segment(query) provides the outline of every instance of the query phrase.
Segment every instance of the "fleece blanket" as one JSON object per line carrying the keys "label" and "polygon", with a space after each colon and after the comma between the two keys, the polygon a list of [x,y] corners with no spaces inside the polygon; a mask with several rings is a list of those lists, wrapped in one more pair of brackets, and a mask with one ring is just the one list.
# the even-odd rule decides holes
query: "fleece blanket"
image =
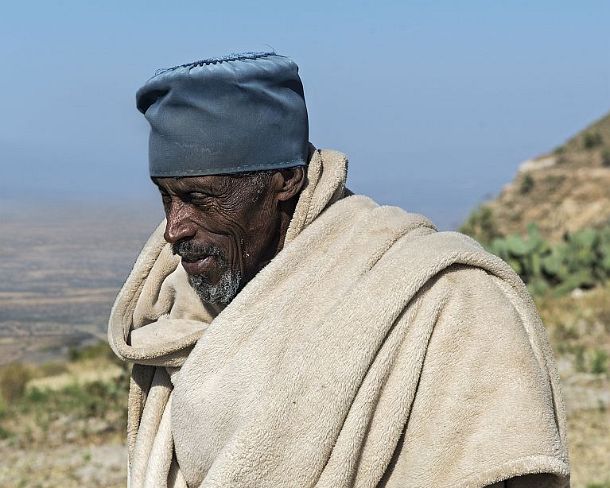
{"label": "fleece blanket", "polygon": [[569,485],[564,409],[552,353],[541,321],[525,286],[505,262],[486,252],[473,240],[456,232],[438,232],[427,218],[377,203],[345,190],[346,158],[339,152],[314,150],[308,167],[306,187],[301,194],[282,251],[222,310],[202,304],[188,284],[184,270],[163,239],[163,222],[147,242],[113,308],[109,324],[109,341],[117,356],[134,363],[129,397],[128,426],[129,476],[130,487],[500,487],[561,487]]}

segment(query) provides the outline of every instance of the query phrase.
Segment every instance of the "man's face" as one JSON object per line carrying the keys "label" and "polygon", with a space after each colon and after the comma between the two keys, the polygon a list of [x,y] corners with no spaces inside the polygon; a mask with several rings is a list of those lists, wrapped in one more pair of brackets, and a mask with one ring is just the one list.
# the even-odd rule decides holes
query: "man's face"
{"label": "man's face", "polygon": [[189,281],[204,302],[228,304],[237,292],[274,256],[279,236],[279,217],[277,192],[274,188],[273,174],[263,174],[258,177],[233,175],[224,175],[171,178],[158,178],[154,180],[161,193],[167,221],[164,237],[173,247],[174,252],[182,257],[182,264],[189,277]]}

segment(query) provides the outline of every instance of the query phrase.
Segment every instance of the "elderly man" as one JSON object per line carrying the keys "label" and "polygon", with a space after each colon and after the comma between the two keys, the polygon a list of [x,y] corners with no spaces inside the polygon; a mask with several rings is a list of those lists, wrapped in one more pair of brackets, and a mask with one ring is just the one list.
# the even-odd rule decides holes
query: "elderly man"
{"label": "elderly man", "polygon": [[316,149],[308,143],[308,123],[302,85],[294,61],[274,53],[247,53],[185,64],[159,72],[137,92],[137,105],[150,124],[150,176],[162,195],[166,218],[146,244],[113,307],[109,327],[109,343],[120,358],[133,363],[128,420],[129,481],[131,487],[539,487],[569,486],[564,412],[556,369],[543,327],[525,286],[507,265],[461,233],[437,231],[426,218],[352,194],[345,187],[347,160],[340,152]]}

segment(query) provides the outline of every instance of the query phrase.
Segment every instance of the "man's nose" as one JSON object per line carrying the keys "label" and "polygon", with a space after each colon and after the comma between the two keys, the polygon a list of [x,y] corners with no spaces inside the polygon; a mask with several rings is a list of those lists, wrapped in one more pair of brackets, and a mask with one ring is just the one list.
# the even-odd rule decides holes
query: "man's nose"
{"label": "man's nose", "polygon": [[196,232],[196,228],[193,221],[191,220],[188,205],[178,199],[173,199],[166,210],[166,224],[164,236],[165,240],[172,245],[181,240],[190,238],[194,236]]}

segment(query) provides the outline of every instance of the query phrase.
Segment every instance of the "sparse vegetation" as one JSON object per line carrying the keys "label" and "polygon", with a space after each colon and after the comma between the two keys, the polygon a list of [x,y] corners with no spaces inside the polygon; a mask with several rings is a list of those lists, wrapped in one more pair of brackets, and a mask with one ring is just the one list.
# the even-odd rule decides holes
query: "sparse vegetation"
{"label": "sparse vegetation", "polygon": [[607,363],[608,357],[608,353],[603,350],[595,348],[588,348],[581,344],[572,345],[568,344],[563,344],[559,351],[563,354],[567,354],[572,357],[573,360],[574,370],[579,373],[589,373],[595,375],[606,375],[608,371]]}
{"label": "sparse vegetation", "polygon": [[532,176],[528,173],[527,173],[522,177],[519,188],[519,192],[523,195],[524,195],[532,191],[535,185],[535,182]]}
{"label": "sparse vegetation", "polygon": [[554,188],[560,185],[565,181],[566,177],[565,175],[559,175],[551,174],[544,177],[544,182],[548,188],[549,187]]}
{"label": "sparse vegetation", "polygon": [[599,227],[610,217],[610,171],[599,171],[600,168],[610,168],[610,113],[603,117],[547,154],[537,154],[523,170],[518,172],[511,184],[505,186],[494,200],[485,203],[492,209],[496,227],[502,235],[516,234],[525,235],[528,222],[537,222],[544,237],[550,241],[559,241],[564,233],[588,227]]}
{"label": "sparse vegetation", "polygon": [[113,362],[118,360],[106,342],[101,342],[83,347],[71,347],[68,351],[68,357],[71,362],[76,362],[88,360],[107,360]]}
{"label": "sparse vegetation", "polygon": [[610,167],[610,148],[606,148],[602,151],[601,156],[601,160],[602,166],[606,167]]}
{"label": "sparse vegetation", "polygon": [[594,148],[602,144],[603,140],[602,136],[599,132],[595,131],[588,131],[583,134],[582,140],[583,148],[589,150]]}
{"label": "sparse vegetation", "polygon": [[535,301],[547,330],[557,359],[563,382],[563,392],[568,405],[569,438],[572,473],[572,486],[583,488],[606,479],[610,469],[610,438],[607,434],[607,427],[610,423],[610,405],[607,394],[610,384],[609,372],[602,370],[608,366],[607,358],[610,354],[610,280],[589,291],[565,294],[559,297],[548,294],[536,296]]}
{"label": "sparse vegetation", "polygon": [[607,374],[608,370],[608,354],[603,350],[597,349],[593,352],[593,356],[591,362],[591,374]]}
{"label": "sparse vegetation", "polygon": [[116,359],[110,359],[109,346],[103,342],[72,352],[69,362],[54,361],[40,365],[10,364],[0,368],[0,455],[4,461],[0,465],[0,486],[28,486],[76,488],[82,486],[117,488],[125,485],[125,437],[129,370],[124,364],[119,368]]}
{"label": "sparse vegetation", "polygon": [[64,362],[56,361],[53,361],[39,365],[37,369],[40,377],[45,377],[56,376],[67,372],[68,368]]}
{"label": "sparse vegetation", "polygon": [[0,391],[1,399],[6,406],[22,398],[28,381],[32,378],[33,373],[31,368],[20,363],[11,363],[0,370]]}
{"label": "sparse vegetation", "polygon": [[498,231],[491,208],[485,205],[480,205],[476,210],[472,212],[464,224],[460,227],[459,231],[472,237],[484,244],[489,243],[493,240],[501,236],[500,232]]}
{"label": "sparse vegetation", "polygon": [[[108,433],[122,434],[125,428],[126,405],[128,385],[128,369],[123,365],[118,373],[107,378],[88,381],[84,374],[92,368],[116,368],[116,360],[110,360],[108,344],[102,343],[85,348],[71,358],[72,370],[67,377],[68,366],[60,367],[57,362],[38,366],[15,363],[0,368],[0,438],[13,438],[15,445],[28,446],[47,443],[50,435],[57,439],[57,425],[63,425],[63,433],[59,437],[69,434],[71,427],[77,426],[79,440],[84,441],[90,437],[99,435],[101,431],[88,432],[86,426],[89,418],[108,423],[103,430]],[[62,380],[58,385],[52,382],[55,377]],[[71,419],[67,424],[61,419]]]}

